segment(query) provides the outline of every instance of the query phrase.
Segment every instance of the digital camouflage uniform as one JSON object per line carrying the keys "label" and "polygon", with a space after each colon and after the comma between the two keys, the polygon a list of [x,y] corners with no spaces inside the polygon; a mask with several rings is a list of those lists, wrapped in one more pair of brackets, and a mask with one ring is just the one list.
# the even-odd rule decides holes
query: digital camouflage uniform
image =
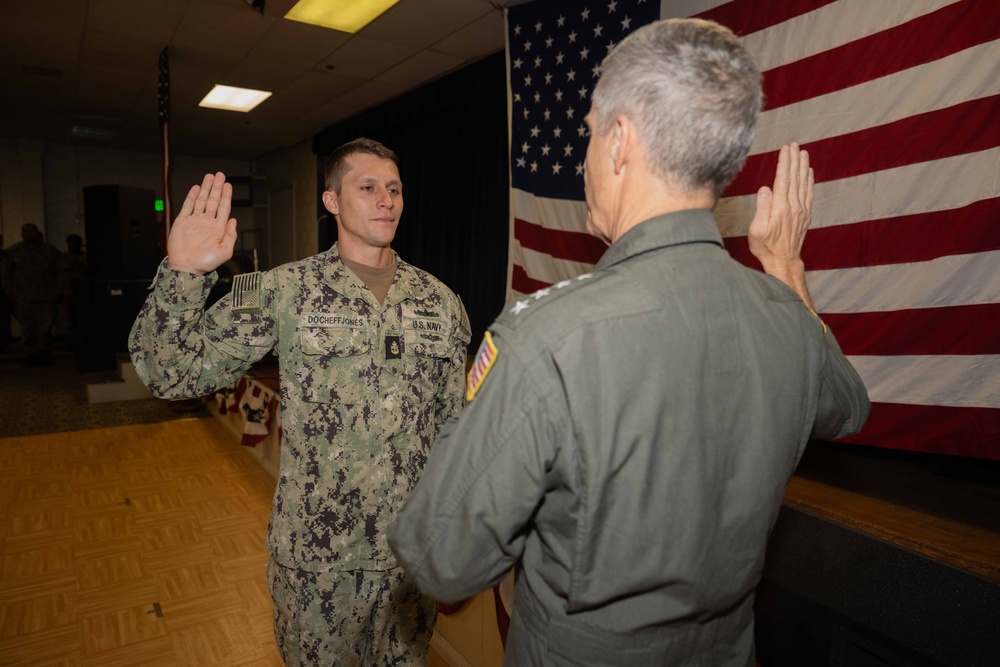
{"label": "digital camouflage uniform", "polygon": [[[435,617],[436,603],[418,594],[402,574],[386,541],[386,527],[417,481],[440,426],[463,409],[465,357],[470,334],[466,313],[459,299],[440,280],[396,258],[398,270],[382,305],[345,264],[335,244],[329,251],[261,273],[260,307],[250,312],[234,311],[231,294],[203,314],[203,305],[216,278],[169,270],[164,260],[131,333],[129,349],[139,375],[154,392],[165,398],[198,397],[230,384],[273,348],[279,358],[282,430],[280,470],[266,543],[273,557],[269,569],[279,646],[288,664],[362,664],[363,654],[387,650],[386,664],[423,664]],[[402,605],[401,621],[384,617]],[[385,629],[371,624],[386,621]]]}
{"label": "digital camouflage uniform", "polygon": [[60,268],[60,252],[42,239],[35,242],[22,241],[7,250],[3,263],[2,275],[3,289],[7,297],[13,305],[14,315],[20,323],[22,344],[30,358],[43,354],[47,355],[50,350]]}

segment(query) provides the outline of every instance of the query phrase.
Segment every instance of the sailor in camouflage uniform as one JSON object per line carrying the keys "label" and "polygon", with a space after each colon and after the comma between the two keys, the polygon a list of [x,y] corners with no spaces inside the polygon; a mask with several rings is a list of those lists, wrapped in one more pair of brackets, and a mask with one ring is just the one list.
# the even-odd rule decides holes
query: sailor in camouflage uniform
{"label": "sailor in camouflage uniform", "polygon": [[404,262],[389,248],[404,204],[395,154],[377,142],[361,138],[336,150],[329,160],[323,202],[338,221],[338,243],[324,253],[237,281],[242,286],[205,313],[202,308],[216,277],[212,271],[232,255],[236,220],[229,219],[231,190],[221,173],[206,176],[201,187],[192,188],[168,239],[168,253],[130,335],[130,352],[141,377],[160,397],[198,397],[233,382],[273,348],[279,358],[283,438],[279,476],[266,543],[272,556],[268,569],[278,647],[287,665],[424,665],[437,611],[436,602],[422,595],[398,566],[386,540],[386,527],[417,481],[440,426],[463,408],[465,356],[470,334],[466,313],[458,297],[431,275]]}
{"label": "sailor in camouflage uniform", "polygon": [[57,295],[60,253],[57,249],[45,241],[41,232],[34,223],[21,225],[22,241],[6,251],[2,271],[3,290],[13,305],[14,316],[19,320],[21,328],[21,341],[26,353],[25,364],[29,366],[41,365],[52,366],[51,352],[52,332]]}

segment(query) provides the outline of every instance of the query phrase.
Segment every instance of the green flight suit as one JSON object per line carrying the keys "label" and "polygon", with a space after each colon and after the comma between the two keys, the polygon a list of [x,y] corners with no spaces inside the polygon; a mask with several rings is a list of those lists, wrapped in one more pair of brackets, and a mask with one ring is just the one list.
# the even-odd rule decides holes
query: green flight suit
{"label": "green flight suit", "polygon": [[518,574],[505,665],[753,665],[752,596],[762,571],[766,541],[781,506],[784,489],[809,438],[837,438],[859,431],[871,409],[864,385],[824,325],[785,284],[733,261],[726,252],[710,210],[691,210],[653,218],[628,231],[608,249],[593,272],[509,302],[491,328],[470,374],[471,404],[440,434],[421,481],[390,529],[390,545],[423,591],[443,601],[462,599],[498,582],[513,565]]}

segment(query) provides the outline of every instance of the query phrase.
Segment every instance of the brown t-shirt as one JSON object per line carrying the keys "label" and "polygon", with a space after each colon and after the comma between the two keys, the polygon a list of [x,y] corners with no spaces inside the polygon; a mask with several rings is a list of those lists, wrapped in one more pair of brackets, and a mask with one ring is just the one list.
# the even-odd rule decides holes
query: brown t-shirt
{"label": "brown t-shirt", "polygon": [[394,259],[391,265],[383,268],[379,267],[373,267],[350,260],[341,255],[341,258],[350,270],[354,272],[357,276],[373,294],[379,303],[382,303],[395,276],[397,269],[397,263]]}

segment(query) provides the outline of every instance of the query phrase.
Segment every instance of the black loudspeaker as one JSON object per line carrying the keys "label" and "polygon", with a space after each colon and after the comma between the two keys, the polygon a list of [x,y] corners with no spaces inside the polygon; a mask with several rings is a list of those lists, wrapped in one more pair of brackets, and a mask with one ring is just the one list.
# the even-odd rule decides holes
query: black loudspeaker
{"label": "black loudspeaker", "polygon": [[71,305],[76,320],[76,368],[78,372],[112,371],[117,369],[118,354],[127,352],[128,335],[148,293],[149,280],[107,280],[86,278],[74,280],[73,301]]}
{"label": "black loudspeaker", "polygon": [[110,185],[83,187],[84,208],[89,278],[120,280],[152,278],[163,255],[160,246],[160,230],[156,219],[154,191]]}

